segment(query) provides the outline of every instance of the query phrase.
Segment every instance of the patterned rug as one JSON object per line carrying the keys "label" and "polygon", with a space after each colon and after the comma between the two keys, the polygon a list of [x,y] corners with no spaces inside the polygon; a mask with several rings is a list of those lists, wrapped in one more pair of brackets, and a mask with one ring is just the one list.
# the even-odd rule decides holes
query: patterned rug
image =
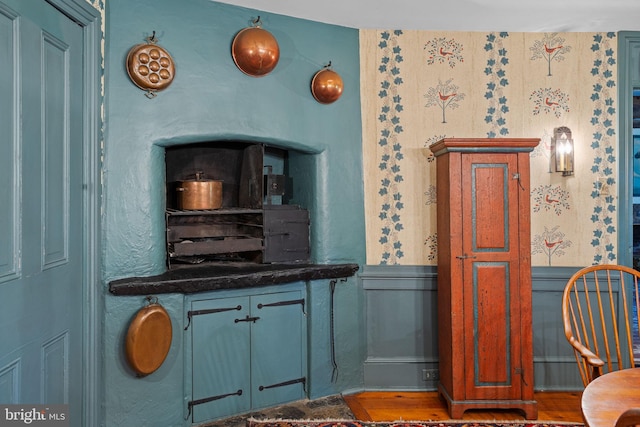
{"label": "patterned rug", "polygon": [[248,419],[277,420],[313,420],[355,420],[356,418],[351,410],[341,395],[333,395],[313,400],[305,399],[298,401],[271,408],[254,411],[249,413],[211,422],[197,427],[246,427]]}
{"label": "patterned rug", "polygon": [[255,419],[251,418],[247,420],[247,427],[583,427],[583,424],[577,423],[567,423],[563,422],[559,423],[539,422],[489,422],[470,421],[466,422],[462,421],[430,421],[426,422],[418,421],[372,422],[368,422],[349,420],[275,420]]}

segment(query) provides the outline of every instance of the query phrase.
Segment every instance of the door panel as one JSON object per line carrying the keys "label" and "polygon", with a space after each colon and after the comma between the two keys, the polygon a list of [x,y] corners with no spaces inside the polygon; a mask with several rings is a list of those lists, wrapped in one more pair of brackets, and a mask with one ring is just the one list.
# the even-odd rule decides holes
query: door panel
{"label": "door panel", "polygon": [[19,268],[18,263],[19,244],[18,240],[19,224],[17,181],[19,155],[17,135],[17,114],[15,105],[18,100],[13,90],[18,83],[17,75],[18,63],[15,59],[17,22],[15,13],[0,8],[0,77],[0,126],[3,136],[3,142],[0,146],[0,180],[3,184],[0,188],[0,242],[0,283],[10,280],[15,279]]}
{"label": "door panel", "polygon": [[192,402],[204,402],[192,405],[192,422],[196,423],[211,419],[219,418],[248,411],[251,407],[250,376],[250,342],[251,322],[240,321],[250,316],[249,297],[239,297],[197,301],[192,302],[191,310],[195,312],[200,311],[204,313],[193,317],[192,324]]}
{"label": "door panel", "polygon": [[10,136],[12,143],[2,145],[3,172],[9,179],[10,189],[0,191],[0,205],[8,217],[0,220],[3,236],[0,252],[9,251],[0,261],[0,330],[2,345],[0,351],[0,403],[43,404],[70,404],[69,415],[72,425],[81,425],[82,397],[83,232],[82,203],[83,139],[82,118],[83,98],[82,29],[47,3],[39,0],[0,0],[0,31],[11,36],[1,42],[0,55],[10,61],[0,63],[0,94],[3,119],[3,134]]}
{"label": "door panel", "polygon": [[520,360],[519,342],[513,342],[519,335],[520,318],[516,317],[520,311],[518,293],[519,279],[519,245],[511,243],[518,241],[518,183],[517,179],[518,167],[516,154],[477,153],[464,156],[462,184],[463,211],[471,214],[463,216],[463,229],[471,231],[463,234],[463,266],[465,329],[474,333],[465,335],[465,366],[474,366],[474,375],[466,375],[466,398],[471,399],[519,399],[521,394],[520,375],[513,375],[517,367],[512,362]]}
{"label": "door panel", "polygon": [[474,325],[474,341],[475,375],[474,383],[479,386],[508,385],[511,381],[509,368],[511,364],[510,355],[509,307],[509,263],[484,262],[482,263],[474,263],[473,294],[475,311],[473,315]]}
{"label": "door panel", "polygon": [[297,302],[302,301],[302,293],[297,291],[261,295],[252,297],[252,316],[261,318],[252,327],[251,369],[252,373],[252,396],[253,408],[262,408],[281,403],[299,400],[304,397],[304,383],[300,381],[303,376],[303,322],[303,304]]}
{"label": "door panel", "polygon": [[471,215],[470,219],[473,225],[472,232],[472,250],[482,252],[503,252],[508,249],[509,225],[508,187],[506,185],[507,164],[492,164],[481,163],[472,165],[471,173],[472,185]]}
{"label": "door panel", "polygon": [[42,114],[44,118],[42,144],[42,165],[43,177],[42,181],[43,219],[42,228],[44,232],[42,246],[44,268],[50,268],[68,261],[68,233],[70,181],[65,179],[69,173],[69,156],[70,152],[69,141],[66,134],[69,114],[67,102],[67,81],[68,77],[67,60],[67,44],[45,33],[42,39],[43,56],[42,85]]}

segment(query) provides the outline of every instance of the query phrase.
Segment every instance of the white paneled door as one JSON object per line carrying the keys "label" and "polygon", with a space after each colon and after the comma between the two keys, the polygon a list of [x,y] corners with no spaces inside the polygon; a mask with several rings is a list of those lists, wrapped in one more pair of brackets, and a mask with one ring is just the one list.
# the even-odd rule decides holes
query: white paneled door
{"label": "white paneled door", "polygon": [[0,0],[0,404],[69,404],[70,426],[81,426],[83,382],[83,191],[83,29],[43,0]]}

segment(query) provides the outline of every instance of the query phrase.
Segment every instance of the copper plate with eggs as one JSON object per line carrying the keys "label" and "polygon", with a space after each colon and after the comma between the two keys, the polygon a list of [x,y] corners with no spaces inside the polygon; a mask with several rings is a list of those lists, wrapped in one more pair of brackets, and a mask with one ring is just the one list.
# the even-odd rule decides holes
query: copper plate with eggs
{"label": "copper plate with eggs", "polygon": [[169,53],[164,49],[156,44],[151,42],[134,46],[129,52],[127,58],[127,71],[130,78],[136,86],[146,91],[148,97],[154,97],[156,92],[166,89],[173,81],[175,74],[175,64]]}

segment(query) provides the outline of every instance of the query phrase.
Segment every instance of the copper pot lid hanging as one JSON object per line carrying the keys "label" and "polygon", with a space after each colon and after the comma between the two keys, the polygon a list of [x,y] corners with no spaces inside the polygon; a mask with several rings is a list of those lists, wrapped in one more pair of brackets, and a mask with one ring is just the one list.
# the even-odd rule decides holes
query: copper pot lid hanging
{"label": "copper pot lid hanging", "polygon": [[311,83],[311,91],[314,98],[319,102],[323,104],[329,104],[338,100],[343,92],[343,81],[340,75],[331,69],[331,61],[329,64],[315,74]]}
{"label": "copper pot lid hanging", "polygon": [[147,43],[137,45],[131,48],[127,57],[127,71],[129,76],[133,83],[141,89],[147,91],[146,95],[149,99],[155,97],[159,91],[166,89],[172,82],[175,76],[175,64],[170,54],[163,48],[158,45],[154,30],[152,36],[146,38]]}
{"label": "copper pot lid hanging", "polygon": [[156,371],[162,364],[168,355],[172,340],[172,326],[170,318],[166,310],[159,304],[156,297],[151,296],[146,298],[149,304],[139,310],[130,323],[126,337],[126,357],[131,368],[140,376],[146,376]]}
{"label": "copper pot lid hanging", "polygon": [[260,16],[252,22],[253,26],[245,28],[238,32],[234,38],[232,45],[232,57],[237,67],[244,73],[253,77],[261,77],[271,72],[276,66],[279,60],[280,53],[277,41],[271,33],[261,27]]}

